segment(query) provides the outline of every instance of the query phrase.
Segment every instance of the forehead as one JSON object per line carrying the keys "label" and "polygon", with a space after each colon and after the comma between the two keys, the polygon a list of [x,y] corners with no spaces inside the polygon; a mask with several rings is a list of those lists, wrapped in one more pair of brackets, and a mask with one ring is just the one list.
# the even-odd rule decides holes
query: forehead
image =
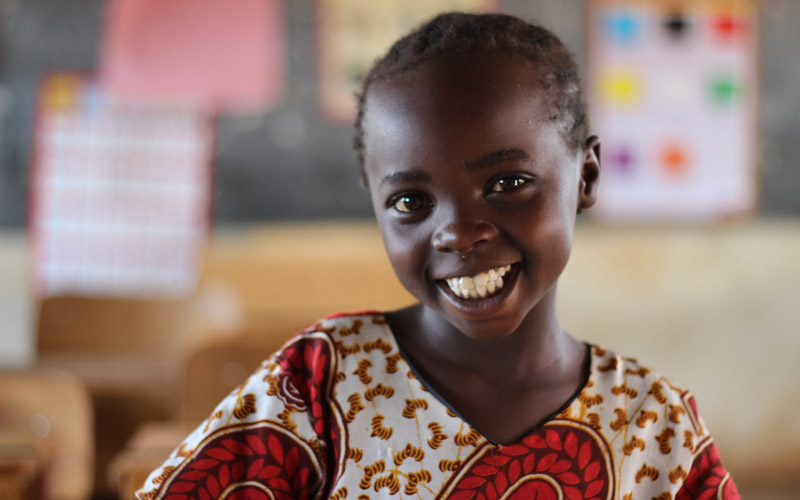
{"label": "forehead", "polygon": [[534,100],[539,104],[545,104],[546,93],[540,82],[539,72],[531,61],[517,55],[503,53],[491,55],[438,57],[424,62],[406,71],[391,75],[375,84],[367,96],[367,113],[376,102],[401,104],[407,107],[415,107],[440,111],[447,108],[468,108],[472,113],[492,110],[512,98],[522,98],[529,101]]}
{"label": "forehead", "polygon": [[435,59],[427,61],[412,69],[378,82],[371,87],[366,99],[364,125],[365,167],[378,156],[382,160],[415,151],[433,154],[438,150],[458,151],[467,156],[482,153],[481,148],[513,146],[510,142],[529,140],[531,135],[551,135],[558,132],[557,124],[550,120],[547,90],[542,86],[540,74],[534,64],[518,55],[501,55],[466,58]]}

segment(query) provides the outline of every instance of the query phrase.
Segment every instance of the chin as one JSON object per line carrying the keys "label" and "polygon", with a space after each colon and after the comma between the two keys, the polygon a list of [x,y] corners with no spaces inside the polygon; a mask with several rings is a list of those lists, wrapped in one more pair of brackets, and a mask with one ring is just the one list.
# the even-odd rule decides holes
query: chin
{"label": "chin", "polygon": [[518,331],[523,319],[510,316],[504,316],[502,317],[488,318],[479,320],[473,319],[466,319],[462,317],[451,318],[445,317],[450,324],[464,335],[474,340],[483,341],[500,340],[511,336]]}

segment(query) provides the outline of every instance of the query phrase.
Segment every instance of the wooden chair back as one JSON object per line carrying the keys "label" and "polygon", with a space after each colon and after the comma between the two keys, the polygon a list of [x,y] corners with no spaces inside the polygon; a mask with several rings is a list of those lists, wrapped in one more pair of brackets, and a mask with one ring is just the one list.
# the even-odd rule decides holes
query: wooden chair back
{"label": "wooden chair back", "polygon": [[42,353],[75,354],[86,355],[124,354],[130,356],[173,350],[181,335],[186,329],[191,302],[187,300],[147,300],[70,296],[48,297],[40,304],[38,318],[37,352]]}
{"label": "wooden chair back", "polygon": [[305,313],[312,319],[337,312],[353,312],[365,310],[391,310],[414,303],[415,299],[406,291],[396,278],[383,246],[380,232],[374,223],[350,222],[328,222],[261,226],[248,231],[217,237],[204,259],[203,282],[223,283],[235,291],[249,317]]}
{"label": "wooden chair back", "polygon": [[0,445],[3,460],[7,462],[29,460],[35,463],[34,468],[43,471],[42,498],[49,500],[86,500],[92,493],[94,462],[93,416],[90,396],[84,384],[76,377],[63,371],[49,370],[36,370],[21,372],[0,372]]}
{"label": "wooden chair back", "polygon": [[277,350],[299,330],[311,323],[309,317],[289,315],[281,317],[273,317],[268,326],[261,327],[251,326],[236,336],[211,339],[200,345],[188,355],[185,362],[183,388],[183,420],[187,426],[195,426],[208,417],[217,403],[239,385],[273,353]]}

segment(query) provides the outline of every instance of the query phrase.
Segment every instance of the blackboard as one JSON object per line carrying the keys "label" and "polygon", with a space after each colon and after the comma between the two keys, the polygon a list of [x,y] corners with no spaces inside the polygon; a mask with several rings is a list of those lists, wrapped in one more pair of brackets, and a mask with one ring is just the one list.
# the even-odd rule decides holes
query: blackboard
{"label": "blackboard", "polygon": [[[316,104],[315,31],[317,19],[313,0],[286,1],[288,90],[283,102],[269,113],[245,116],[224,115],[219,118],[214,204],[215,223],[243,223],[261,221],[349,219],[372,217],[369,196],[358,184],[356,157],[351,148],[351,126],[346,123],[333,123],[323,117]],[[0,197],[0,227],[20,227],[26,223],[28,184],[36,90],[42,76],[57,69],[96,69],[106,0],[4,0],[0,5]],[[800,2],[763,2],[760,142],[760,216],[800,216],[800,172],[793,160],[800,157],[800,74],[800,34]],[[581,0],[540,0],[536,2],[518,0],[501,2],[504,11],[540,21],[558,34],[581,58],[583,42],[585,3]]]}

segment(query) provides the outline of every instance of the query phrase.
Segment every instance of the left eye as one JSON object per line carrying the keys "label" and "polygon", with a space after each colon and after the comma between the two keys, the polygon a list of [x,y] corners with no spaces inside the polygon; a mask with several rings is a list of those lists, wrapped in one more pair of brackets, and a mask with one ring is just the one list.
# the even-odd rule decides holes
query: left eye
{"label": "left eye", "polygon": [[510,177],[504,177],[497,179],[494,183],[490,185],[489,192],[505,192],[517,190],[530,181],[530,180],[520,176],[512,176]]}

